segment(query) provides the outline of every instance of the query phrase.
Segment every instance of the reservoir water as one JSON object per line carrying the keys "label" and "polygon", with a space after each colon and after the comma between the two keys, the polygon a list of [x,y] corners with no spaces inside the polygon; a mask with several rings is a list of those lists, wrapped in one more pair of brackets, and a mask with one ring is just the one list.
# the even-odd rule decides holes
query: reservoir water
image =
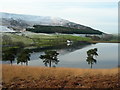
{"label": "reservoir water", "polygon": [[[84,45],[69,47],[68,45],[68,48],[54,49],[54,48],[50,50],[55,50],[60,54],[58,55],[59,63],[55,66],[58,67],[63,67],[78,68],[90,68],[90,66],[86,61],[87,55],[86,51],[88,51],[90,49],[97,48],[98,50],[98,52],[97,52],[99,56],[96,58],[97,62],[96,64],[93,64],[93,68],[111,68],[118,67],[118,44],[116,43],[98,43],[96,44]],[[29,63],[30,66],[44,66],[44,63],[43,63],[42,59],[38,58],[41,56],[39,55],[44,55],[44,52],[42,51],[38,52],[35,52],[31,53],[31,55]],[[15,62],[14,64],[16,64]]]}

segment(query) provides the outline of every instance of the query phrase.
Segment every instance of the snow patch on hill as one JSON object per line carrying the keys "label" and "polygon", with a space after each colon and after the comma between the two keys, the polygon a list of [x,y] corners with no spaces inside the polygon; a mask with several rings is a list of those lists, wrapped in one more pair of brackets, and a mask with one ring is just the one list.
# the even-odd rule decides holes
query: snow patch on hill
{"label": "snow patch on hill", "polygon": [[0,32],[16,32],[12,29],[7,28],[9,27],[4,26],[0,26]]}

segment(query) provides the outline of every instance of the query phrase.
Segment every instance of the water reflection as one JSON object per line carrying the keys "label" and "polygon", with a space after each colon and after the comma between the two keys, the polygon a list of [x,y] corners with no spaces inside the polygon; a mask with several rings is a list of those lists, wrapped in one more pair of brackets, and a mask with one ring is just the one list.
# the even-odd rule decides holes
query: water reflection
{"label": "water reflection", "polygon": [[33,52],[43,52],[47,50],[60,50],[63,51],[61,50],[65,51],[62,53],[67,52],[72,52],[76,50],[81,49],[89,45],[91,45],[91,43],[83,42],[75,42],[75,43],[68,45],[64,44],[60,45],[52,46],[39,48],[29,49]]}

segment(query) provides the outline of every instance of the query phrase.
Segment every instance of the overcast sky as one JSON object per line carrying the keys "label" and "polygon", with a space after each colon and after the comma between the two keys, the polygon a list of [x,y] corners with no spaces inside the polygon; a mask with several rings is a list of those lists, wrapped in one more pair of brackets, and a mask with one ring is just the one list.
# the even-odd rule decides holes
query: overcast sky
{"label": "overcast sky", "polygon": [[84,25],[92,27],[92,28],[100,30],[104,32],[111,33],[117,33],[118,31],[118,0],[1,0],[0,3],[0,12],[5,12],[21,14],[28,14],[32,15],[47,16],[58,17],[69,20],[70,21]]}

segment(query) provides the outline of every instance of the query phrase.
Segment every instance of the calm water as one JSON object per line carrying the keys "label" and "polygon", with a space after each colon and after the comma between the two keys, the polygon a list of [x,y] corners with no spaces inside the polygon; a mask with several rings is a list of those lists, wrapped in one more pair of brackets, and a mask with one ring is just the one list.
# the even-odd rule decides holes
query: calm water
{"label": "calm water", "polygon": [[[58,53],[59,51],[59,55],[58,57],[60,62],[55,66],[60,67],[67,67],[82,68],[90,68],[90,64],[89,66],[87,62],[86,63],[86,58],[87,56],[86,51],[88,51],[90,49],[97,48],[98,50],[98,54],[100,55],[96,58],[97,62],[96,64],[93,64],[93,68],[113,68],[118,66],[118,44],[116,43],[100,43],[96,44],[93,44],[91,45],[71,47],[64,49],[54,49],[52,50],[57,50]],[[43,54],[45,53],[43,52],[34,52],[32,53],[31,54],[31,58],[30,56],[31,61],[29,61],[29,65],[32,66],[44,66],[44,64],[40,58],[38,57]],[[16,64],[15,62],[14,64]]]}

